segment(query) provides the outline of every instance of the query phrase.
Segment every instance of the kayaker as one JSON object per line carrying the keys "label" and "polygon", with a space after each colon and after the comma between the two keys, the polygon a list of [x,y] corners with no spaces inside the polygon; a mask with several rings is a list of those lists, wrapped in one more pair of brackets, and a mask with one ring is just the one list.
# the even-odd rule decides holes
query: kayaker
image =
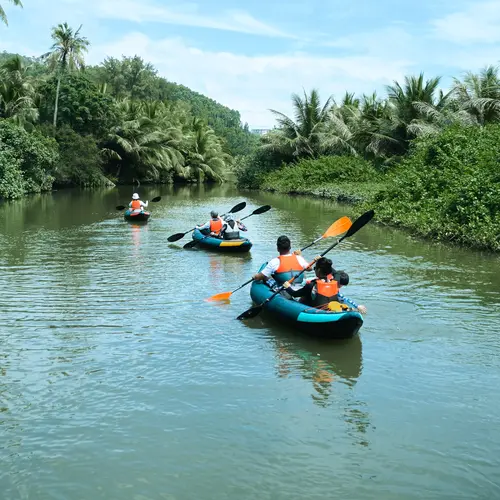
{"label": "kayaker", "polygon": [[316,278],[308,281],[302,288],[295,291],[287,281],[283,285],[288,293],[293,297],[301,297],[301,302],[314,307],[319,307],[333,302],[346,303],[359,310],[362,314],[366,314],[367,310],[365,306],[356,304],[356,303],[339,292],[341,287],[349,284],[349,277],[347,273],[343,271],[334,271],[331,260],[322,256],[317,261],[314,267]]}
{"label": "kayaker", "polygon": [[148,206],[148,201],[144,202],[141,201],[137,192],[132,195],[132,200],[129,204],[129,206],[134,212],[141,211]]}
{"label": "kayaker", "polygon": [[[297,250],[292,253],[290,240],[286,235],[282,235],[277,240],[277,249],[279,253],[278,257],[272,259],[261,272],[256,273],[252,278],[256,281],[264,281],[271,285],[273,284],[268,281],[272,279],[280,285],[284,283],[288,280],[297,275],[303,270],[311,271],[313,269],[308,266],[308,262],[302,256],[300,250]],[[304,273],[297,280],[292,283],[292,289],[298,289],[302,285],[304,278]]]}
{"label": "kayaker", "polygon": [[213,209],[210,213],[211,219],[201,226],[196,227],[201,231],[206,230],[210,231],[210,236],[220,237],[221,233],[224,228],[226,224],[220,216],[219,218],[218,212]]}
{"label": "kayaker", "polygon": [[228,214],[224,220],[226,224],[224,226],[221,232],[222,238],[228,240],[240,239],[240,231],[247,231],[247,228],[238,220],[234,221],[234,217],[232,214]]}

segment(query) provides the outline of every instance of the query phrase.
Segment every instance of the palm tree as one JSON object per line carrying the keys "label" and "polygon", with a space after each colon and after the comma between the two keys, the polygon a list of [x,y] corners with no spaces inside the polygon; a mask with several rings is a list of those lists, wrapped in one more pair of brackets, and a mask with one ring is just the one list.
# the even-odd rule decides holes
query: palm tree
{"label": "palm tree", "polygon": [[54,41],[50,51],[42,56],[45,59],[49,62],[51,69],[56,71],[57,75],[57,84],[55,105],[53,123],[54,128],[56,128],[61,77],[66,71],[70,71],[84,69],[85,65],[83,56],[83,52],[87,52],[90,43],[86,37],[79,36],[81,26],[75,31],[65,23],[57,26],[52,29],[52,38]]}
{"label": "palm tree", "polygon": [[481,125],[488,123],[500,121],[500,78],[498,75],[498,67],[492,66],[487,66],[481,70],[479,74],[468,72],[462,81],[457,79],[454,80],[454,84],[453,93],[459,104],[461,109],[467,111]]}
{"label": "palm tree", "polygon": [[132,169],[135,175],[157,180],[161,178],[161,174],[173,171],[180,175],[184,175],[184,158],[181,151],[182,134],[179,128],[167,124],[161,116],[161,111],[143,103],[126,99],[118,105],[124,118],[123,122],[111,130],[106,141],[103,145],[104,153],[108,157],[118,161],[118,168],[116,176],[120,176],[121,168],[125,165]]}
{"label": "palm tree", "polygon": [[325,151],[325,127],[329,119],[329,112],[333,98],[329,97],[323,106],[317,90],[313,89],[308,96],[305,92],[303,98],[296,94],[292,94],[292,98],[295,120],[278,111],[270,110],[277,118],[278,128],[270,132],[263,137],[264,149],[280,152],[285,158],[290,159],[306,157],[317,157]]}
{"label": "palm tree", "polygon": [[[0,4],[0,19],[4,24],[8,26],[8,22],[5,11],[4,10]],[[23,7],[23,6],[20,0],[9,0],[16,6],[18,6]]]}
{"label": "palm tree", "polygon": [[214,131],[198,118],[193,118],[191,123],[192,131],[188,138],[188,149],[186,153],[186,160],[187,166],[185,176],[187,178],[197,177],[200,183],[206,178],[219,182],[223,182],[223,171],[230,162],[231,157],[223,151],[219,138],[215,135]]}
{"label": "palm tree", "polygon": [[38,109],[36,104],[37,96],[34,85],[33,79],[29,74],[30,67],[26,66],[21,56],[17,55],[5,61],[0,67],[0,117],[11,119],[21,126],[29,126],[38,119]]}

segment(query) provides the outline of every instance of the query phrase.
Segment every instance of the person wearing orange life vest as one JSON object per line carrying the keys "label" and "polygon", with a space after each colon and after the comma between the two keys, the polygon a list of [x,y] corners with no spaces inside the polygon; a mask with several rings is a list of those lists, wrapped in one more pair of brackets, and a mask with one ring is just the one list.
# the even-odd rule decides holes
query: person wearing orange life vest
{"label": "person wearing orange life vest", "polygon": [[134,212],[138,212],[143,210],[143,208],[147,208],[148,204],[148,201],[144,202],[141,201],[137,192],[132,195],[132,200],[129,204],[129,206]]}
{"label": "person wearing orange life vest", "polygon": [[314,270],[315,270],[316,278],[307,282],[305,286],[298,290],[293,290],[288,282],[283,284],[289,294],[293,297],[301,297],[301,302],[314,307],[319,307],[334,301],[342,303],[346,303],[359,310],[362,314],[366,314],[367,310],[365,306],[357,304],[340,293],[340,288],[349,283],[349,277],[347,273],[343,271],[335,271],[332,266],[332,260],[322,257],[317,260]]}
{"label": "person wearing orange life vest", "polygon": [[221,233],[227,224],[223,220],[218,214],[218,211],[212,210],[210,214],[212,218],[208,222],[201,226],[197,226],[197,229],[212,236],[220,237]]}
{"label": "person wearing orange life vest", "polygon": [[[252,278],[256,281],[266,281],[269,285],[272,278],[277,284],[281,285],[292,278],[296,276],[303,270],[311,271],[308,263],[302,256],[300,250],[291,253],[291,241],[287,236],[283,235],[277,239],[277,248],[279,256],[269,261],[264,269],[260,272],[256,273]],[[302,285],[304,278],[304,273],[291,285],[294,289],[298,288]]]}

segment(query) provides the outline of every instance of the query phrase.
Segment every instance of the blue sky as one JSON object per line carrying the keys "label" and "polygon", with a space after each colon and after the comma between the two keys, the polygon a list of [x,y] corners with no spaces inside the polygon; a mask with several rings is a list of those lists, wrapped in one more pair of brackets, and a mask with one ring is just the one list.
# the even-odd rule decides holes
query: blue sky
{"label": "blue sky", "polygon": [[478,1],[454,0],[422,0],[418,3],[389,0],[292,0],[278,2],[274,0],[205,0],[191,3],[168,0],[23,0],[24,8],[14,7],[5,0],[0,0],[9,17],[9,27],[0,26],[0,50],[15,51],[28,55],[41,55],[51,46],[50,30],[53,25],[66,21],[76,28],[83,23],[82,32],[92,43],[86,60],[93,65],[108,56],[139,55],[156,66],[160,74],[168,79],[185,85],[239,111],[252,128],[267,128],[275,124],[269,107],[290,114],[290,94],[316,87],[324,99],[332,94],[339,99],[347,89],[360,94],[375,91],[383,95],[385,86],[408,75],[424,71],[427,77],[442,75],[442,87],[447,89],[453,76],[460,76],[467,70],[475,71],[487,64],[498,64],[500,57],[500,0]]}

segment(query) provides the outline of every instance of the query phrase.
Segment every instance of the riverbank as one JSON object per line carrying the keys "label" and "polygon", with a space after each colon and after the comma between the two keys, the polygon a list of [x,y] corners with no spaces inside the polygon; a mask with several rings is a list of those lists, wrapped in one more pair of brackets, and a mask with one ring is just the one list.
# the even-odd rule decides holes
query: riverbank
{"label": "riverbank", "polygon": [[378,170],[370,162],[354,157],[330,156],[312,160],[303,160],[263,174],[259,179],[259,189],[287,194],[302,194],[323,197],[359,206],[360,210],[372,208],[376,211],[376,220],[392,226],[409,230],[416,236],[436,241],[448,242],[476,249],[500,252],[500,130],[498,124],[481,128],[451,128],[438,135],[424,138],[415,142],[409,155],[384,173]]}

